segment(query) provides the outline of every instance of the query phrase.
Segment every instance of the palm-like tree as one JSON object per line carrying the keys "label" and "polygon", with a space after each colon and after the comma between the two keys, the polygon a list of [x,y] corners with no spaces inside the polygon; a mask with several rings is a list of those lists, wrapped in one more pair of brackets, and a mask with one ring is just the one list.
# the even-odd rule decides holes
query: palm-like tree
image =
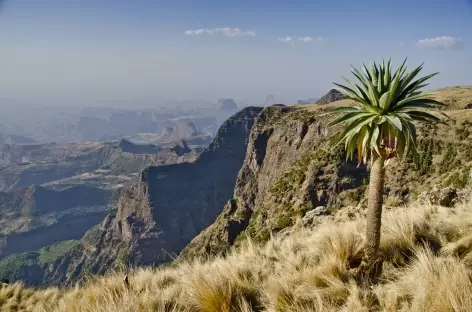
{"label": "palm-like tree", "polygon": [[385,167],[389,160],[394,157],[401,158],[410,151],[416,151],[416,131],[415,122],[441,122],[440,118],[434,115],[433,111],[439,115],[446,116],[436,108],[443,104],[428,97],[433,94],[421,91],[426,85],[426,81],[439,73],[431,74],[419,79],[414,80],[422,69],[423,64],[407,74],[406,59],[401,66],[393,73],[391,59],[386,65],[384,60],[379,64],[373,63],[369,70],[363,63],[363,73],[353,67],[352,73],[360,81],[358,85],[343,77],[350,87],[335,83],[339,90],[349,99],[354,101],[357,105],[348,107],[340,107],[330,110],[327,114],[335,114],[337,118],[330,122],[329,127],[344,123],[344,130],[340,134],[338,144],[344,142],[348,158],[352,159],[356,150],[359,164],[364,163],[370,158],[371,162],[368,202],[365,253],[364,265],[371,266],[379,260],[378,254],[379,250]]}

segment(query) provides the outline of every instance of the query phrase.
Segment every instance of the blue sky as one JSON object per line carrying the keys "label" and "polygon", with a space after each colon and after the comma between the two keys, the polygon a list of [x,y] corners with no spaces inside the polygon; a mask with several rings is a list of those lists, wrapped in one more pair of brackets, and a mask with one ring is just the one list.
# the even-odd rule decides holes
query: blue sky
{"label": "blue sky", "polygon": [[410,67],[425,62],[425,72],[440,71],[440,75],[432,81],[432,87],[459,85],[472,85],[472,2],[463,0],[358,1],[272,0],[207,1],[189,0],[67,0],[7,0],[0,14],[0,98],[40,104],[44,103],[96,105],[112,104],[116,101],[135,101],[147,106],[165,104],[166,100],[194,100],[215,102],[222,97],[232,97],[247,104],[262,104],[267,94],[273,94],[279,102],[289,103],[296,100],[324,94],[341,75],[349,75],[350,64],[358,66],[361,62],[391,57],[397,64],[408,55]]}

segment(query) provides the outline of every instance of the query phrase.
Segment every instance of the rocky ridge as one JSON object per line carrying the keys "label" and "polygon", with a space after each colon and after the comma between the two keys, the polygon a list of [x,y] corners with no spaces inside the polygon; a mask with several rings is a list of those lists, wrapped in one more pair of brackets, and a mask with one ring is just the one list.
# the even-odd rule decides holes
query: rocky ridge
{"label": "rocky ridge", "polygon": [[135,173],[153,164],[160,165],[192,161],[200,154],[200,149],[187,149],[183,151],[179,148],[179,142],[171,146],[162,148],[152,145],[139,145],[123,140],[117,143],[90,142],[71,144],[59,144],[11,145],[0,146],[0,163],[4,162],[0,167],[0,191],[7,191],[17,188],[27,187],[31,185],[40,185],[67,178],[87,172],[92,172],[99,169],[109,170],[116,174],[126,174]]}

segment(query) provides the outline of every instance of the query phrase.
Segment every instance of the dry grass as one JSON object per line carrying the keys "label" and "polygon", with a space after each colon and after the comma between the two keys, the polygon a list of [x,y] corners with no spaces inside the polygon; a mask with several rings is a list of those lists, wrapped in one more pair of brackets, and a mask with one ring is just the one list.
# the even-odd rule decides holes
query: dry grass
{"label": "dry grass", "polygon": [[[464,113],[470,117],[470,112],[464,109],[465,106],[472,103],[472,86],[459,86],[457,87],[449,87],[432,90],[436,94],[431,97],[447,105],[447,110],[452,112],[453,115],[458,115],[459,119]],[[316,111],[320,109],[330,107],[348,106],[356,104],[350,100],[341,100],[322,105],[316,104],[294,105],[292,106],[303,108],[309,111]]]}
{"label": "dry grass", "polygon": [[472,311],[472,204],[465,204],[454,208],[420,206],[393,209],[385,212],[383,222],[382,252],[385,260],[381,281],[371,288],[358,283],[350,275],[350,269],[358,265],[361,257],[363,243],[364,221],[361,212],[358,219],[352,220],[344,213],[336,216],[337,222],[327,221],[314,229],[298,228],[288,235],[273,238],[264,246],[257,246],[249,241],[238,251],[234,251],[225,258],[218,258],[207,261],[197,261],[163,269],[139,269],[130,274],[130,290],[125,287],[121,273],[92,280],[80,287],[60,290],[55,288],[43,290],[32,290],[19,284],[4,286],[0,289],[0,310],[5,312],[18,311],[117,312],[142,311],[181,312],[237,312],[268,311],[272,312],[347,311]]}

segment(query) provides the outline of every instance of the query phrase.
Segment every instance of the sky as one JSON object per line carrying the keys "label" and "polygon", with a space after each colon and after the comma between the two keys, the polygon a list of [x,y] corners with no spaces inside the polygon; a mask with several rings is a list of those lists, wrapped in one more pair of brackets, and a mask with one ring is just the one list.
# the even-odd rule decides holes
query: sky
{"label": "sky", "polygon": [[333,87],[332,82],[342,82],[341,76],[350,76],[350,64],[358,67],[361,63],[390,57],[397,66],[407,56],[410,69],[425,62],[424,73],[441,72],[431,82],[431,88],[460,85],[472,85],[472,0],[398,0],[394,1],[360,0],[206,0],[6,0],[0,10],[0,101],[34,104],[53,104],[97,106],[126,104],[153,107],[179,100],[216,102],[221,98],[232,98],[247,105],[262,105],[269,93],[275,97],[276,102],[288,104],[297,100],[321,96]]}

